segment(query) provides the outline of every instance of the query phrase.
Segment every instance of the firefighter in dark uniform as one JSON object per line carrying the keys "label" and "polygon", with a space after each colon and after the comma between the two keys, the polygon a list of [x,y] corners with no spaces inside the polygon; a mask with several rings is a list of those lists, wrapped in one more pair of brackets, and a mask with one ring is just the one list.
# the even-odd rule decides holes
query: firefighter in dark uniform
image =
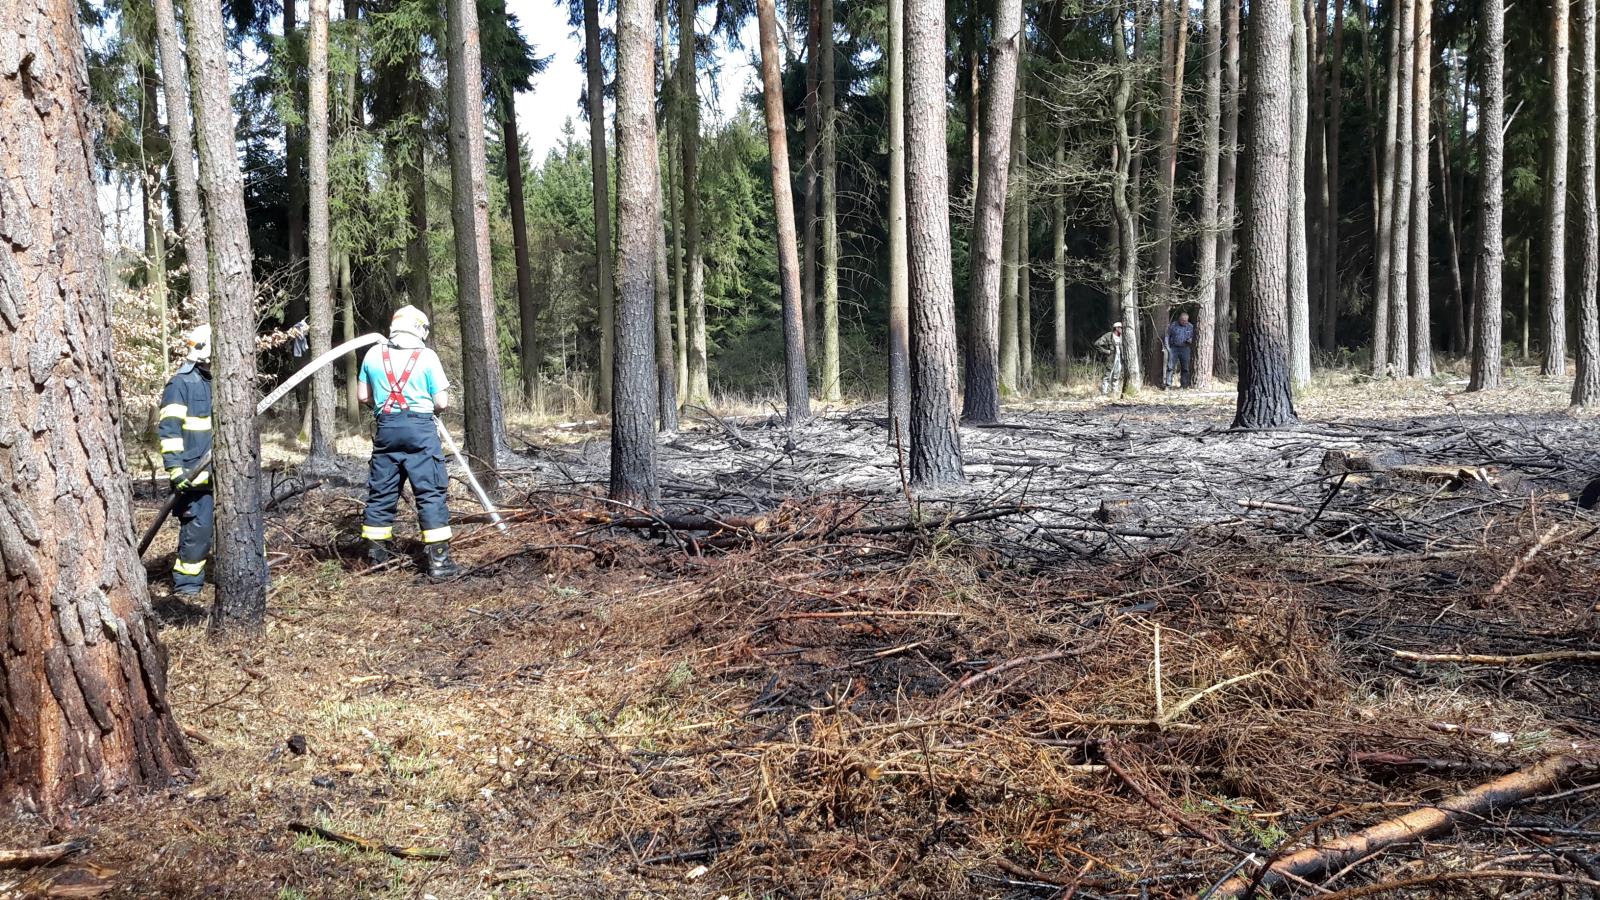
{"label": "firefighter in dark uniform", "polygon": [[185,474],[212,448],[212,389],[210,368],[211,332],[209,325],[201,325],[185,335],[186,360],[167,384],[162,395],[158,429],[159,447],[175,497],[174,512],[180,524],[179,543],[173,570],[174,593],[181,596],[199,595],[205,580],[205,569],[213,538],[213,498],[208,471],[199,472],[190,481]]}
{"label": "firefighter in dark uniform", "polygon": [[410,482],[427,559],[427,573],[434,578],[449,578],[460,573],[449,554],[450,514],[447,504],[448,477],[434,414],[448,407],[450,382],[437,355],[424,344],[430,327],[426,314],[408,305],[393,314],[388,342],[373,346],[363,358],[357,398],[375,407],[376,424],[362,536],[367,541],[369,558],[375,564],[388,560],[402,484]]}

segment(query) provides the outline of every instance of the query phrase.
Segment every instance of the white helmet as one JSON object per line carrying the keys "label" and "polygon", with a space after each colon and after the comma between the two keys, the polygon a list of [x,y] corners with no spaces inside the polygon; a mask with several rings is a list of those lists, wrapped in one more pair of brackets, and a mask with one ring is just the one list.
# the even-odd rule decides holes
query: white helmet
{"label": "white helmet", "polygon": [[391,338],[403,333],[412,335],[421,340],[426,340],[429,332],[430,323],[426,314],[413,306],[407,305],[395,311],[391,319],[390,332]]}
{"label": "white helmet", "polygon": [[184,336],[186,351],[185,359],[190,362],[201,363],[209,363],[211,356],[211,328],[209,324],[202,324],[188,331]]}

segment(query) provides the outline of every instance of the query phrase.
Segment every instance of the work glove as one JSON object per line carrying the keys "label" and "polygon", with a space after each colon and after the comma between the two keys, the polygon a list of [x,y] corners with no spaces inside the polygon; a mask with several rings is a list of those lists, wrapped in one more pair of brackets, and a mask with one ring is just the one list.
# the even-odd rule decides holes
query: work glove
{"label": "work glove", "polygon": [[174,491],[183,491],[189,487],[190,483],[185,476],[185,469],[181,467],[173,467],[168,470],[169,479],[171,486]]}

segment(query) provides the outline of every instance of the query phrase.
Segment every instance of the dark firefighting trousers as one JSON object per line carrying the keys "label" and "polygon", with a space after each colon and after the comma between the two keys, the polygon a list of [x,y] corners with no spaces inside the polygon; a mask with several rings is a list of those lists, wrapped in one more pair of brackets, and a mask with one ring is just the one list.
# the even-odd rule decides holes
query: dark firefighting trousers
{"label": "dark firefighting trousers", "polygon": [[440,441],[432,413],[396,412],[378,413],[369,474],[368,497],[364,518],[363,537],[371,540],[384,541],[392,538],[394,523],[403,482],[410,482],[415,501],[422,540],[427,543],[450,540],[451,534],[447,501],[448,478]]}
{"label": "dark firefighting trousers", "polygon": [[204,583],[206,562],[212,545],[214,518],[214,498],[210,488],[202,489],[187,489],[178,492],[173,511],[181,524],[177,554],[173,567],[173,583],[176,593],[199,593]]}

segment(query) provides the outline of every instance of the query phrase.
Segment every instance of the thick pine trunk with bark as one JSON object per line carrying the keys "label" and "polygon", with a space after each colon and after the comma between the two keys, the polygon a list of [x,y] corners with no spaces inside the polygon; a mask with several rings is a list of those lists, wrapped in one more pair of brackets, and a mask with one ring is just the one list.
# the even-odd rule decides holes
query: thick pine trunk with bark
{"label": "thick pine trunk with bark", "polygon": [[[1556,0],[1551,4],[1550,61],[1550,82],[1551,102],[1544,218],[1544,280],[1542,299],[1545,314],[1544,351],[1541,375],[1558,377],[1565,375],[1566,359],[1566,247],[1567,163],[1569,134],[1568,73],[1570,61],[1569,36],[1570,0]],[[1448,171],[1441,176],[1442,183],[1448,184]]]}
{"label": "thick pine trunk with bark", "polygon": [[1011,170],[1009,194],[1003,219],[1004,228],[1001,249],[1001,291],[999,307],[999,371],[1002,396],[1014,396],[1019,392],[1021,381],[1021,363],[1019,333],[1020,321],[1019,297],[1020,293],[1019,265],[1020,222],[1017,172],[1020,167],[1016,156],[1020,138],[1020,116],[1014,116],[1009,166]]}
{"label": "thick pine trunk with bark", "polygon": [[1321,348],[1330,354],[1336,349],[1340,294],[1339,275],[1341,200],[1340,144],[1342,133],[1342,93],[1345,7],[1344,0],[1333,0],[1333,13],[1327,114],[1325,120],[1324,183],[1326,194],[1322,232],[1323,249],[1320,270],[1322,279]]}
{"label": "thick pine trunk with bark", "polygon": [[597,398],[597,406],[603,410],[611,405],[614,337],[614,290],[609,175],[604,123],[604,86],[598,0],[584,0],[584,15],[587,112],[589,123],[592,181],[592,201],[594,222],[599,333],[599,376]]}
{"label": "thick pine trunk with bark", "polygon": [[887,41],[889,142],[888,227],[888,396],[890,422],[889,443],[902,449],[909,437],[911,396],[909,330],[909,299],[905,181],[905,103],[904,0],[887,0]]}
{"label": "thick pine trunk with bark", "polygon": [[610,496],[615,501],[650,508],[659,498],[656,461],[657,390],[655,364],[655,258],[659,225],[658,154],[655,125],[653,16],[650,0],[619,0],[617,7],[617,74],[616,79],[618,247],[617,287],[620,298],[615,325],[615,375],[613,386]]}
{"label": "thick pine trunk with bark", "polygon": [[768,133],[780,282],[787,416],[787,422],[793,426],[810,418],[797,238],[789,163],[778,45],[775,0],[756,0],[761,54],[764,108]]}
{"label": "thick pine trunk with bark", "polygon": [[[1483,0],[1479,49],[1480,108],[1479,113],[1480,169],[1478,207],[1478,248],[1476,266],[1476,339],[1468,391],[1479,391],[1500,387],[1502,358],[1503,189],[1504,144],[1503,140],[1504,102],[1504,0]],[[1580,129],[1584,151],[1592,160],[1594,137],[1592,117],[1588,129]],[[1588,69],[1583,90],[1593,97],[1593,68]]]}
{"label": "thick pine trunk with bark", "polygon": [[[328,0],[310,0],[308,27],[308,205],[309,209],[308,264],[309,341],[312,359],[331,349],[333,332],[333,308],[330,283],[331,267],[329,215],[329,63],[328,59],[329,27]],[[333,368],[323,366],[311,378],[311,438],[308,462],[313,468],[328,465],[335,453],[336,428]]]}
{"label": "thick pine trunk with bark", "polygon": [[971,241],[969,325],[963,419],[977,424],[998,422],[1002,384],[1000,322],[1007,197],[1013,129],[1013,109],[1020,52],[1022,12],[1021,0],[997,0],[987,76],[988,94],[983,103],[980,156],[976,176],[976,196]]}
{"label": "thick pine trunk with bark", "polygon": [[16,0],[0,6],[0,34],[33,36],[25,55],[0,51],[0,167],[13,187],[0,228],[0,366],[9,381],[0,414],[0,428],[9,436],[0,452],[7,501],[0,509],[0,544],[8,574],[0,599],[0,709],[0,800],[8,809],[37,811],[52,819],[79,804],[137,785],[157,786],[193,763],[166,701],[166,654],[156,635],[142,567],[134,546],[132,512],[110,325],[111,309],[92,155],[94,131],[76,4],[68,0]]}
{"label": "thick pine trunk with bark", "polygon": [[1374,317],[1371,366],[1374,377],[1382,377],[1390,371],[1389,356],[1392,282],[1391,278],[1393,241],[1396,218],[1396,167],[1399,160],[1398,143],[1400,123],[1399,92],[1400,88],[1402,17],[1392,12],[1389,28],[1388,71],[1385,98],[1385,129],[1382,142],[1380,179],[1377,190],[1378,207],[1373,291]]}
{"label": "thick pine trunk with bark", "polygon": [[1409,305],[1410,320],[1409,375],[1429,379],[1432,375],[1430,261],[1429,231],[1431,200],[1429,185],[1429,155],[1431,124],[1431,50],[1432,19],[1431,0],[1416,0],[1412,77],[1414,81],[1412,106],[1413,124],[1412,128],[1413,150],[1411,210]]}
{"label": "thick pine trunk with bark", "polygon": [[1293,27],[1289,4],[1253,3],[1250,24],[1250,85],[1248,113],[1251,142],[1244,220],[1246,251],[1244,255],[1246,294],[1241,300],[1239,378],[1234,428],[1252,429],[1283,428],[1297,421],[1292,398],[1287,315],[1289,284],[1288,237],[1289,205],[1293,196],[1290,183],[1290,155],[1292,123],[1291,47]]}
{"label": "thick pine trunk with bark", "polygon": [[935,0],[905,0],[906,75],[906,128],[907,246],[909,268],[912,389],[909,452],[910,481],[921,488],[953,483],[963,479],[962,452],[955,408],[957,385],[956,331],[951,262],[945,66],[945,28],[943,4]]}
{"label": "thick pine trunk with bark", "polygon": [[491,268],[481,68],[476,5],[470,0],[448,0],[448,77],[449,139],[457,283],[457,302],[461,328],[466,446],[472,468],[484,489],[492,495],[498,490],[497,464],[503,437],[503,413],[500,387],[498,341]]}
{"label": "thick pine trunk with bark", "polygon": [[1308,75],[1308,31],[1305,13],[1306,0],[1288,0],[1291,10],[1292,27],[1291,50],[1291,128],[1289,161],[1288,256],[1288,319],[1290,346],[1290,372],[1293,385],[1298,389],[1306,387],[1311,379],[1311,314],[1307,222]]}
{"label": "thick pine trunk with bark", "polygon": [[1409,374],[1410,280],[1411,255],[1410,238],[1412,205],[1414,102],[1415,24],[1416,0],[1401,0],[1398,22],[1399,36],[1399,55],[1396,61],[1397,79],[1396,99],[1398,114],[1396,135],[1393,215],[1391,220],[1388,352],[1387,367],[1395,377],[1404,377]]}
{"label": "thick pine trunk with bark", "polygon": [[669,33],[667,0],[660,0],[657,10],[658,30],[659,79],[657,85],[658,96],[668,98],[660,106],[657,120],[658,168],[656,191],[658,209],[655,285],[655,329],[659,431],[674,435],[679,429],[677,403],[678,396],[673,337],[673,323],[667,248],[668,221],[672,214],[661,182],[670,181],[672,168],[670,151],[661,159],[662,149],[671,145],[665,137],[672,120],[670,101],[670,87],[671,75],[668,60]]}
{"label": "thick pine trunk with bark", "polygon": [[1204,88],[1205,100],[1201,157],[1201,181],[1199,201],[1198,280],[1196,291],[1198,308],[1192,364],[1197,388],[1205,391],[1210,386],[1214,364],[1216,297],[1218,274],[1217,257],[1219,200],[1218,193],[1222,98],[1221,58],[1223,53],[1221,10],[1222,0],[1205,0],[1203,9],[1204,23]]}
{"label": "thick pine trunk with bark", "polygon": [[157,38],[161,61],[162,81],[167,110],[172,176],[178,201],[181,234],[189,270],[188,321],[204,317],[209,306],[210,292],[208,265],[209,256],[195,165],[188,69],[179,40],[173,0],[154,0]]}
{"label": "thick pine trunk with bark", "polygon": [[1216,281],[1214,321],[1207,326],[1202,318],[1201,327],[1210,327],[1214,340],[1214,358],[1211,374],[1221,377],[1231,373],[1233,357],[1231,341],[1234,319],[1232,291],[1237,224],[1237,188],[1239,123],[1241,96],[1241,0],[1224,0],[1225,69],[1223,91],[1223,117],[1220,141],[1217,258],[1218,277]]}
{"label": "thick pine trunk with bark", "polygon": [[[1600,296],[1600,211],[1597,207],[1596,145],[1594,140],[1580,140],[1578,156],[1578,191],[1580,223],[1580,278],[1577,302],[1577,367],[1571,402],[1575,408],[1588,408],[1600,403]],[[1579,135],[1592,136],[1596,134],[1597,122],[1596,95],[1596,0],[1580,0],[1576,31],[1579,68],[1579,96],[1576,130]]]}
{"label": "thick pine trunk with bark", "polygon": [[196,122],[209,244],[211,250],[214,413],[212,480],[216,513],[212,556],[217,590],[210,623],[214,632],[261,627],[265,618],[267,585],[261,493],[259,432],[256,423],[255,292],[241,172],[236,154],[233,109],[221,10],[203,2],[188,6],[189,52],[196,90]]}

